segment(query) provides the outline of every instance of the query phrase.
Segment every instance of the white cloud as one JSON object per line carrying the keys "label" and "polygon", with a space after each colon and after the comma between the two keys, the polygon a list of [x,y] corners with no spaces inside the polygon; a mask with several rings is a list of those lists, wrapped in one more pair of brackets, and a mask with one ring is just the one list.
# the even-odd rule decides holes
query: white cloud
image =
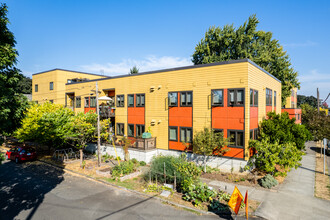
{"label": "white cloud", "polygon": [[[299,80],[301,83],[301,88],[298,93],[298,94],[302,94],[308,96],[312,95],[316,98],[316,91],[318,87],[320,92],[320,98],[324,100],[330,91],[330,74],[326,73],[321,73],[316,69],[309,71],[309,73],[299,76],[298,75]],[[329,103],[329,99],[327,102]]]}
{"label": "white cloud", "polygon": [[144,59],[140,60],[130,59],[125,59],[118,63],[112,63],[100,64],[94,63],[89,65],[85,65],[79,66],[85,71],[98,73],[103,72],[107,75],[113,76],[115,75],[128,74],[130,69],[134,66],[138,66],[139,72],[144,72],[148,71],[164,69],[177,67],[188,66],[193,64],[190,59],[191,58],[177,57],[166,56],[160,57],[153,56],[149,56]]}
{"label": "white cloud", "polygon": [[311,41],[307,41],[303,43],[293,43],[283,44],[284,47],[290,47],[294,48],[305,47],[310,47],[318,45],[318,43]]}

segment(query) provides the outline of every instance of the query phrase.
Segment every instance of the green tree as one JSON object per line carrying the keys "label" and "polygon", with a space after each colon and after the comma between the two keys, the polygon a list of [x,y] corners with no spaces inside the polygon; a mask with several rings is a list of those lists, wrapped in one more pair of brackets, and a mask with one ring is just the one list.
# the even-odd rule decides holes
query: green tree
{"label": "green tree", "polygon": [[17,87],[18,85],[18,92],[24,94],[32,94],[32,79],[23,75],[22,80],[19,81]]}
{"label": "green tree", "polygon": [[44,145],[48,146],[49,149],[58,147],[63,146],[64,142],[64,137],[66,134],[66,126],[71,117],[75,114],[73,111],[60,105],[47,102],[40,105],[34,104],[28,109],[22,122],[22,126],[16,130],[15,135],[20,141],[34,141]]}
{"label": "green tree", "polygon": [[260,141],[256,140],[249,140],[249,148],[254,148],[258,154],[254,154],[250,159],[248,163],[248,167],[253,166],[253,165],[259,170],[267,173],[271,173],[272,175],[285,174],[285,172],[292,168],[296,168],[300,165],[299,161],[301,161],[302,157],[302,151],[298,149],[294,143],[290,142],[279,144],[277,142],[273,143],[270,142],[269,139],[265,138]]}
{"label": "green tree", "polygon": [[134,74],[139,73],[139,69],[135,66],[132,66],[134,67],[130,69],[130,74]]}
{"label": "green tree", "polygon": [[28,105],[27,99],[21,94],[19,94],[18,85],[19,82],[22,78],[22,74],[20,74],[20,70],[15,67],[16,66],[18,53],[15,47],[16,42],[13,34],[8,28],[9,21],[7,17],[8,10],[6,4],[0,4],[0,134],[5,135],[11,134],[16,128],[20,126],[23,115]]}
{"label": "green tree", "polygon": [[264,119],[260,124],[259,130],[260,130],[259,140],[267,139],[273,144],[277,143],[281,144],[288,143],[294,143],[300,151],[305,148],[305,142],[311,139],[311,135],[304,125],[300,125],[295,123],[295,118],[290,119],[287,111],[281,114],[277,114],[274,112],[267,113],[268,119]]}
{"label": "green tree", "polygon": [[80,155],[80,162],[81,168],[83,165],[83,149],[86,147],[87,143],[93,140],[95,131],[96,130],[95,123],[97,120],[97,116],[95,113],[89,112],[85,114],[81,112],[82,113],[79,113],[75,116],[71,117],[69,121],[66,125],[66,136],[65,134],[66,143],[70,144],[78,149],[79,149]]}
{"label": "green tree", "polygon": [[282,83],[282,103],[284,103],[286,97],[290,96],[292,88],[301,88],[297,78],[297,72],[292,67],[289,57],[277,40],[272,38],[272,32],[257,31],[257,26],[259,21],[254,14],[245,23],[236,29],[235,29],[233,25],[226,25],[222,28],[218,27],[210,27],[209,30],[205,33],[205,37],[198,43],[192,56],[192,61],[195,65],[232,60],[248,58],[279,79]]}
{"label": "green tree", "polygon": [[303,104],[307,104],[311,106],[312,107],[317,108],[317,98],[316,98],[313,96],[307,96],[301,95],[297,95],[297,106],[299,107]]}
{"label": "green tree", "polygon": [[315,140],[323,140],[323,138],[325,138],[330,139],[330,116],[327,116],[325,112],[321,111],[318,113],[317,109],[307,104],[303,104],[300,106],[302,110],[302,124],[306,126],[306,127],[312,134]]}
{"label": "green tree", "polygon": [[204,130],[200,131],[196,133],[193,139],[193,151],[194,153],[203,155],[204,157],[203,166],[204,164],[204,172],[206,172],[206,163],[208,156],[215,154],[220,156],[228,150],[223,147],[228,145],[228,139],[224,138],[222,132],[218,133],[214,133],[213,129],[209,129],[205,127]]}

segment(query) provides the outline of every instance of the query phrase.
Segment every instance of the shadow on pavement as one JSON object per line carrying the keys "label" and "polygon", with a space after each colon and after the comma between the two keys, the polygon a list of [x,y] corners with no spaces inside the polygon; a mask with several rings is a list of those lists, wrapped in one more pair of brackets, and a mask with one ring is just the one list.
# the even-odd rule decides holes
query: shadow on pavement
{"label": "shadow on pavement", "polygon": [[43,200],[45,195],[63,181],[63,170],[56,169],[36,161],[17,164],[11,161],[7,161],[0,166],[0,219],[14,219],[21,212],[25,210],[30,211],[26,219],[31,219]]}

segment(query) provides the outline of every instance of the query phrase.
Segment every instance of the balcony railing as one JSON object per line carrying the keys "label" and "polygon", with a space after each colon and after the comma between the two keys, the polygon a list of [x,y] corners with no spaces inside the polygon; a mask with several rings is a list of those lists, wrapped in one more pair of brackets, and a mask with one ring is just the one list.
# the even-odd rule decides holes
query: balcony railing
{"label": "balcony railing", "polygon": [[[148,138],[142,138],[130,137],[128,138],[132,141],[131,142],[130,148],[140,149],[142,150],[146,150],[155,149],[156,147],[156,137]],[[123,144],[120,139],[117,139],[116,144],[122,146]]]}
{"label": "balcony railing", "polygon": [[115,109],[108,106],[100,106],[99,111],[101,120],[102,119],[111,118],[111,117],[115,117]]}

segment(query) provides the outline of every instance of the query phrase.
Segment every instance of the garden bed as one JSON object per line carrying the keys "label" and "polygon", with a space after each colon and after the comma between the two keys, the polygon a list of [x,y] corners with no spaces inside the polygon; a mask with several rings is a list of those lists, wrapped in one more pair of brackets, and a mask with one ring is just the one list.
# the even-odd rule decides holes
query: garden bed
{"label": "garden bed", "polygon": [[[209,180],[214,180],[224,182],[241,185],[245,186],[261,188],[265,189],[259,185],[258,180],[264,177],[266,175],[264,174],[260,174],[255,176],[251,173],[229,173],[217,171],[213,171],[215,172],[201,173],[201,178]],[[280,184],[284,182],[285,177],[278,176],[274,178],[278,181],[279,185]],[[278,188],[278,186],[277,186],[273,188]]]}

